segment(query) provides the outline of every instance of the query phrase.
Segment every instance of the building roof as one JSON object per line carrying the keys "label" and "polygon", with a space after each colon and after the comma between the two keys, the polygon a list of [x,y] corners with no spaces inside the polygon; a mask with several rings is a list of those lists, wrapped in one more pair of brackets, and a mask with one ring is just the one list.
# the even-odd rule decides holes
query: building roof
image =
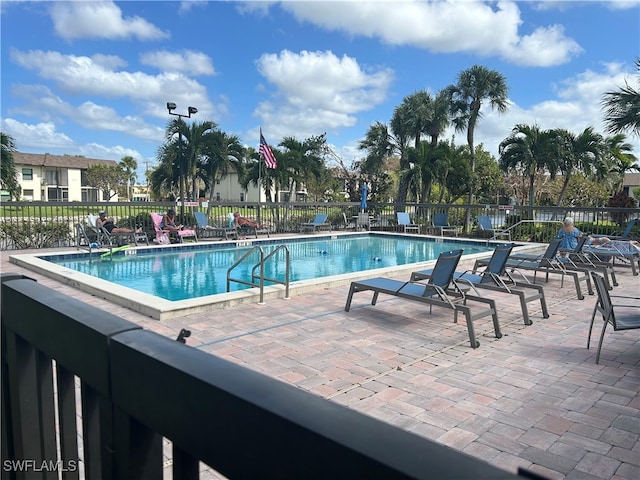
{"label": "building roof", "polygon": [[63,155],[41,154],[13,152],[14,163],[16,166],[23,165],[51,167],[74,168],[85,169],[93,165],[100,164],[112,166],[119,163],[113,160],[95,159],[81,156]]}

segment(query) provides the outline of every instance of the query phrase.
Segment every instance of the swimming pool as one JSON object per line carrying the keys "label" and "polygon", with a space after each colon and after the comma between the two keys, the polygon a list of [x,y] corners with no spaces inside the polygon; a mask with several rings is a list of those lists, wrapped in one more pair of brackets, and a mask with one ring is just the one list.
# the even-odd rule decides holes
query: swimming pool
{"label": "swimming pool", "polygon": [[[12,262],[33,270],[155,318],[165,319],[202,311],[214,307],[233,305],[248,301],[256,301],[256,290],[232,282],[232,291],[226,293],[226,277],[229,266],[252,246],[260,246],[266,254],[279,245],[286,244],[291,258],[290,280],[291,290],[299,293],[323,286],[345,285],[354,280],[380,275],[399,275],[432,265],[440,252],[460,248],[465,249],[465,255],[480,256],[494,248],[485,241],[457,240],[382,233],[352,233],[340,235],[318,235],[282,239],[219,242],[164,246],[143,246],[118,252],[109,260],[100,260],[98,256],[75,252],[45,255],[16,255],[10,257]],[[284,252],[279,252],[265,267],[265,277],[284,278]],[[284,289],[282,285],[265,286],[265,298],[282,297]],[[249,259],[232,276],[237,277],[250,275],[250,269],[256,262]]]}

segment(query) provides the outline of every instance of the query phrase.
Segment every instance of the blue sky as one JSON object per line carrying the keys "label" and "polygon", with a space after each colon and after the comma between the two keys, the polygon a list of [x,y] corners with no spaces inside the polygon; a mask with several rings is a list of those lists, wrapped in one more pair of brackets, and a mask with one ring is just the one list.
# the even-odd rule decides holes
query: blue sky
{"label": "blue sky", "polygon": [[[565,128],[577,134],[590,126],[603,133],[601,95],[628,83],[638,88],[634,61],[640,54],[640,1],[401,1],[333,1],[237,2],[109,1],[35,2],[1,1],[1,130],[14,138],[19,152],[81,155],[118,161],[129,154],[139,162],[138,180],[144,183],[144,169],[154,165],[169,117],[165,106],[168,100],[177,104],[177,113],[186,113],[189,105],[198,108],[195,121],[213,120],[226,133],[238,135],[244,144],[258,148],[260,126],[269,144],[277,145],[285,135],[303,139],[326,132],[329,143],[347,165],[364,155],[356,147],[373,121],[387,122],[404,97],[420,89],[435,93],[456,82],[458,73],[478,63],[502,73],[507,80],[511,105],[507,114],[500,115],[485,106],[474,138],[497,156],[497,146],[518,122],[545,128]],[[463,145],[465,133],[449,131],[445,136]],[[640,156],[640,138],[629,137],[636,154]]]}

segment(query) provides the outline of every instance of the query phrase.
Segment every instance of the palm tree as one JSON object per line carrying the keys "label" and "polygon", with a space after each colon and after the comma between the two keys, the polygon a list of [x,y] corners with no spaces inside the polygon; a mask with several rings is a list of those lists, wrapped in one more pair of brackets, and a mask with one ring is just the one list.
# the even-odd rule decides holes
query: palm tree
{"label": "palm tree", "polygon": [[201,160],[204,149],[208,142],[213,141],[206,136],[211,135],[213,131],[217,126],[215,122],[207,121],[201,123],[193,122],[189,127],[182,118],[177,118],[170,121],[167,127],[165,134],[168,143],[176,145],[178,150],[177,162],[179,167],[179,173],[182,183],[179,187],[181,192],[187,192],[186,185],[191,181],[191,191],[190,196],[197,199],[198,193],[198,170],[201,165]]}
{"label": "palm tree", "polygon": [[[508,87],[505,77],[498,72],[479,65],[475,65],[459,74],[457,84],[448,88],[452,96],[452,106],[453,122],[458,132],[466,130],[471,162],[472,177],[475,172],[475,159],[474,132],[481,115],[480,111],[484,101],[488,101],[491,108],[496,110],[500,113],[506,112],[508,108]],[[474,198],[473,177],[469,186],[468,204],[473,204]],[[467,210],[465,218],[465,232],[468,227],[470,219],[470,211]]]}
{"label": "palm tree", "polygon": [[239,182],[241,182],[245,173],[244,164],[245,149],[236,135],[229,135],[217,129],[216,129],[207,134],[207,141],[203,144],[202,151],[201,167],[199,173],[202,177],[205,184],[209,190],[209,204],[211,209],[215,194],[215,187],[217,179],[226,177],[231,171],[235,171],[238,175]]}
{"label": "palm tree", "polygon": [[[409,169],[409,161],[407,152],[413,133],[410,129],[411,125],[408,119],[410,115],[409,106],[405,103],[395,109],[391,122],[390,127],[380,122],[374,123],[367,132],[364,140],[360,141],[359,148],[367,151],[366,163],[371,170],[381,170],[387,160],[396,154],[400,158],[399,167],[401,172]],[[397,211],[403,211],[405,207],[409,181],[409,177],[401,174],[395,206]],[[375,165],[379,169],[373,169]]]}
{"label": "palm tree", "polygon": [[[602,100],[602,105],[605,111],[605,121],[608,133],[619,133],[630,132],[640,136],[640,91],[634,89],[629,84],[625,82],[625,87],[621,87],[616,91],[609,91],[604,94]],[[637,70],[640,73],[640,56],[635,62]],[[638,80],[640,86],[640,74]]]}
{"label": "palm tree", "polygon": [[127,198],[130,202],[132,199],[132,194],[133,186],[136,182],[137,178],[136,170],[138,166],[136,161],[133,157],[129,156],[124,156],[119,163],[120,167],[125,171],[127,178]]}
{"label": "palm tree", "polygon": [[640,171],[640,164],[637,157],[633,153],[633,146],[625,141],[626,138],[624,134],[619,133],[610,137],[606,137],[603,141],[604,145],[603,150],[603,162],[606,167],[606,175],[602,175],[610,184],[611,193],[614,194],[619,190],[623,182],[626,171]]}
{"label": "palm tree", "polygon": [[553,178],[556,171],[556,166],[552,157],[554,136],[548,131],[542,131],[537,125],[531,126],[519,124],[514,127],[510,136],[501,142],[499,146],[500,157],[499,162],[500,168],[505,172],[515,171],[529,178],[529,206],[533,206],[535,195],[534,184],[536,173],[548,170]]}
{"label": "palm tree", "polygon": [[556,155],[556,165],[558,169],[564,176],[563,184],[557,202],[557,206],[561,206],[572,175],[576,171],[580,171],[589,176],[598,169],[598,165],[602,160],[602,153],[603,139],[601,135],[594,132],[593,127],[588,127],[578,136],[564,129],[555,129],[549,131]]}
{"label": "palm tree", "polygon": [[16,151],[15,146],[15,142],[13,138],[3,132],[0,132],[1,146],[0,177],[1,185],[2,189],[7,190],[11,198],[19,199],[21,191],[21,188],[17,179],[17,173],[14,161],[13,154]]}
{"label": "palm tree", "polygon": [[321,156],[326,140],[324,134],[317,137],[311,137],[302,142],[299,141],[293,137],[285,137],[279,145],[285,149],[282,154],[283,164],[282,168],[278,167],[280,186],[289,190],[289,198],[291,202],[295,198],[294,189],[303,185],[306,178],[313,177],[320,180],[324,167],[324,162]]}

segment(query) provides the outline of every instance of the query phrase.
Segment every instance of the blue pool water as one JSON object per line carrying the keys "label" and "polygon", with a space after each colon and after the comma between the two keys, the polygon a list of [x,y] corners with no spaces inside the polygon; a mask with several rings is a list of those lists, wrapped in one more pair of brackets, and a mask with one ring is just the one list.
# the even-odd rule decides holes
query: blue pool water
{"label": "blue pool water", "polygon": [[[101,259],[84,255],[46,258],[56,264],[130,288],[173,301],[223,293],[227,291],[227,269],[252,247],[230,246],[226,247],[221,244],[199,244],[175,250],[157,249],[118,252],[110,259]],[[479,253],[491,251],[494,247],[479,243],[453,241],[449,242],[424,238],[384,235],[364,235],[360,236],[326,236],[298,241],[290,240],[260,244],[266,256],[279,245],[286,244],[290,253],[290,282],[421,262],[436,259],[440,252],[463,248],[465,254]],[[286,253],[281,250],[265,264],[265,276],[269,278],[285,279]],[[233,277],[250,280],[252,267],[259,260],[259,254],[255,252],[233,271]],[[232,291],[251,287],[233,282],[230,286]]]}

